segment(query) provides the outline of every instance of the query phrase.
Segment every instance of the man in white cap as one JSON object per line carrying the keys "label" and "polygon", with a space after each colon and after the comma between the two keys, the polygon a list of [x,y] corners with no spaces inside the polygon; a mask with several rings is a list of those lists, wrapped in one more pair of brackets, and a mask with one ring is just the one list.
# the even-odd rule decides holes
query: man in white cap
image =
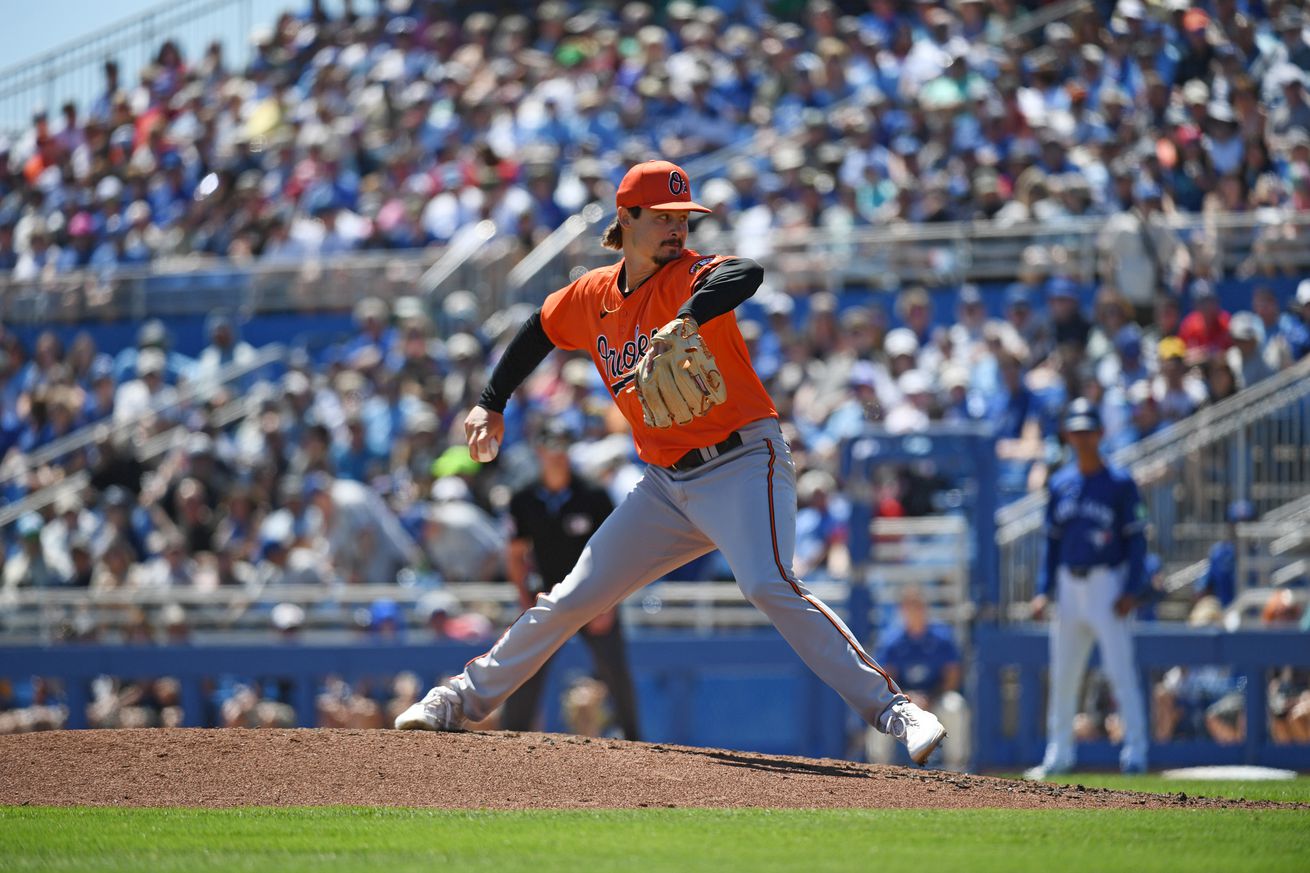
{"label": "man in white cap", "polygon": [[1247,388],[1274,374],[1275,370],[1266,360],[1261,351],[1264,335],[1258,318],[1254,313],[1244,311],[1233,314],[1228,330],[1234,346],[1227,351],[1228,364],[1239,375],[1239,388]]}
{"label": "man in white cap", "polygon": [[113,417],[116,425],[137,419],[154,405],[162,403],[164,392],[171,390],[165,386],[164,375],[167,361],[165,352],[152,347],[141,350],[136,359],[136,379],[125,382],[118,387],[113,404]]}
{"label": "man in white cap", "polygon": [[914,332],[908,328],[895,328],[886,335],[883,346],[890,368],[892,378],[897,379],[905,372],[916,368],[920,344]]}
{"label": "man in white cap", "polygon": [[933,400],[931,380],[927,374],[917,369],[911,369],[902,374],[897,381],[897,386],[902,395],[902,401],[893,408],[887,416],[886,423],[888,430],[894,433],[906,433],[922,431],[929,426],[929,416],[928,412]]}

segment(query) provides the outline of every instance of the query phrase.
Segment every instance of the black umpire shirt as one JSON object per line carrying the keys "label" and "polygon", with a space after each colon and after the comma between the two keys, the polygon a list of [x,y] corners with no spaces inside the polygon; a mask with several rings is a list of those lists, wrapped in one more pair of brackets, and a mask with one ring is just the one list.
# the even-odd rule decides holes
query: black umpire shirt
{"label": "black umpire shirt", "polygon": [[546,591],[559,582],[571,571],[589,538],[614,508],[605,490],[574,475],[569,487],[559,492],[549,492],[539,481],[515,493],[511,499],[509,509],[514,526],[514,537],[529,540],[532,544],[536,566]]}

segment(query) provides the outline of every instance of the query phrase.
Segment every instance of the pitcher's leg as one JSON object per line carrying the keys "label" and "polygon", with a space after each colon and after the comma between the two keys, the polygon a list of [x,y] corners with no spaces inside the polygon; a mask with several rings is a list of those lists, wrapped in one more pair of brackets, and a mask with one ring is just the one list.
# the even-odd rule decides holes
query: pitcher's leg
{"label": "pitcher's leg", "polygon": [[688,515],[705,531],[724,554],[745,597],[765,614],[807,665],[869,723],[877,725],[880,714],[903,696],[889,676],[864,649],[843,621],[792,574],[796,506],[794,469],[786,446],[780,437],[758,437],[742,453],[686,485],[694,493],[688,504]]}
{"label": "pitcher's leg", "polygon": [[466,717],[474,721],[484,718],[539,669],[554,652],[589,620],[614,606],[631,592],[712,548],[712,544],[692,526],[649,475],[641,481],[592,536],[572,571],[546,594],[539,595],[534,606],[525,611],[486,653],[468,662],[463,672],[446,683],[458,694]]}
{"label": "pitcher's leg", "polygon": [[507,698],[502,707],[500,725],[503,730],[520,731],[536,731],[536,719],[540,697],[551,668],[551,663],[549,659],[544,665]]}

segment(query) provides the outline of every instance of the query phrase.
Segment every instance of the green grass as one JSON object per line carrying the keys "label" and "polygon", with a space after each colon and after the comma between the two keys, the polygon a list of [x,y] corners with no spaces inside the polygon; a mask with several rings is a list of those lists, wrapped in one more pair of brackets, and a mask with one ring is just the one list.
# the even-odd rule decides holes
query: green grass
{"label": "green grass", "polygon": [[1194,780],[1167,779],[1156,775],[1126,776],[1115,773],[1079,773],[1063,775],[1048,780],[1055,784],[1081,784],[1087,787],[1099,787],[1132,791],[1175,794],[1182,792],[1189,796],[1272,801],[1287,803],[1310,803],[1310,777],[1302,776],[1292,780],[1278,781]]}
{"label": "green grass", "polygon": [[1240,870],[1244,872],[1304,870],[1310,851],[1310,814],[1297,810],[1030,811],[980,810],[805,811],[707,810],[580,811],[507,813],[353,808],[196,810],[10,808],[0,808],[0,866],[7,871],[315,871],[334,871],[539,873],[626,870],[671,871],[837,871],[922,869],[937,871],[1106,870],[1157,871]]}

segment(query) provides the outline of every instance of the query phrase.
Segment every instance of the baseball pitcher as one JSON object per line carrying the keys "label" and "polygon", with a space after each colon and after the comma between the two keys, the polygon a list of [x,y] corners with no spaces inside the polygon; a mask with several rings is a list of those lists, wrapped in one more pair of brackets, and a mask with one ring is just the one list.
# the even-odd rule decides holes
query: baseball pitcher
{"label": "baseball pitcher", "polygon": [[732,310],[757,291],[763,268],[748,259],[702,255],[685,248],[689,212],[709,212],[693,200],[686,172],[668,161],[648,161],[630,169],[617,191],[617,217],[604,234],[603,243],[624,255],[617,264],[593,270],[551,295],[521,329],[494,370],[489,385],[465,423],[470,453],[479,461],[493,458],[503,437],[502,412],[512,392],[554,348],[587,351],[632,429],[638,455],[647,465],[644,477],[592,536],[572,572],[522,614],[489,651],[469,662],[463,673],[436,687],[396,719],[397,729],[453,730],[485,717],[537,671],[564,642],[588,622],[660,576],[717,547],[725,556],[745,597],[765,613],[807,664],[868,722],[906,745],[912,761],[923,764],[947,734],[936,717],[911,703],[833,611],[807,590],[792,573],[796,504],[795,470],[772,402],[754,370]]}

